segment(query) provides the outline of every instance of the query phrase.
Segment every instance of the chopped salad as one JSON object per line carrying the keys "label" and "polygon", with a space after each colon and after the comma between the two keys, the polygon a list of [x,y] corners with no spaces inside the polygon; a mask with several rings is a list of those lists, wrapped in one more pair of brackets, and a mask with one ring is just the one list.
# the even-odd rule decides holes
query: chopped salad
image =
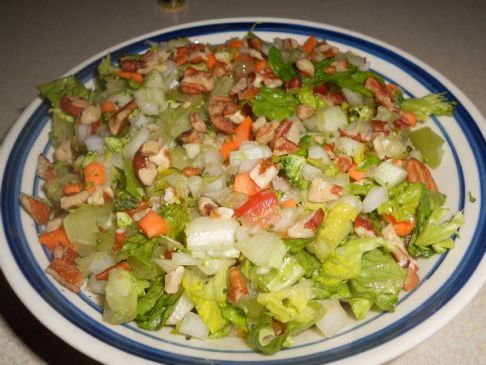
{"label": "chopped salad", "polygon": [[152,332],[171,325],[174,333],[203,340],[239,335],[256,351],[269,355],[291,345],[293,336],[314,326],[327,338],[373,311],[393,311],[402,290],[411,291],[420,284],[418,258],[427,258],[451,249],[464,217],[460,211],[446,218],[445,199],[430,171],[441,164],[444,140],[427,125],[429,115],[451,115],[455,105],[442,94],[431,94],[418,98],[407,98],[401,89],[370,69],[367,59],[311,36],[302,44],[290,38],[266,41],[252,32],[218,45],[195,43],[183,38],[155,45],[141,54],[128,54],[113,62],[108,54],[98,66],[93,90],[71,75],[38,87],[42,97],[50,102],[52,115],[50,137],[54,152],[52,156],[39,155],[37,174],[43,181],[42,196],[20,195],[22,206],[43,229],[38,241],[50,251],[52,259],[45,272],[73,292],[84,290],[100,295],[104,320],[115,325],[133,321],[141,328]]}

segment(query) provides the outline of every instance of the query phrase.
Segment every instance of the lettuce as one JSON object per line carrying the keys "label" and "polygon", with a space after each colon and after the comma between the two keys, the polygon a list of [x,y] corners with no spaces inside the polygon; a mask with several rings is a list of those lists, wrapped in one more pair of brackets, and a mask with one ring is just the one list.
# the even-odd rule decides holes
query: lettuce
{"label": "lettuce", "polygon": [[293,95],[289,94],[282,89],[271,89],[266,87],[262,87],[258,95],[253,99],[252,108],[253,113],[258,117],[263,115],[264,116],[271,120],[276,120],[280,121],[291,116],[295,113],[298,102]]}
{"label": "lettuce", "polygon": [[121,268],[118,268],[111,271],[109,275],[106,287],[105,302],[103,317],[104,320],[111,324],[120,324],[128,322],[134,319],[137,315],[137,299],[138,301],[137,289],[133,281],[129,272]]}
{"label": "lettuce", "polygon": [[404,182],[394,187],[389,189],[389,200],[380,205],[377,210],[379,214],[390,214],[398,221],[412,221],[415,217],[416,211],[419,205],[422,195],[424,189],[426,189],[424,185],[420,183],[412,183]]}
{"label": "lettuce", "polygon": [[246,319],[246,315],[243,309],[237,307],[227,303],[221,310],[222,317],[232,324],[235,327],[244,332],[247,332]]}
{"label": "lettuce", "polygon": [[[406,274],[406,270],[400,267],[389,253],[382,249],[376,249],[364,254],[361,260],[361,273],[359,278],[349,280],[353,295],[353,299],[359,298],[366,299],[375,304],[382,310],[391,311],[393,310],[398,301],[398,294],[400,293]],[[367,312],[364,308],[368,307],[368,302],[364,307],[360,305],[356,312],[352,309],[356,317],[360,320]],[[358,301],[355,305],[356,307],[360,302]]]}
{"label": "lettuce", "polygon": [[275,73],[280,79],[284,81],[288,81],[297,76],[297,74],[295,70],[291,64],[285,62],[280,51],[276,47],[272,46],[269,50],[268,55],[268,62],[270,66]]}
{"label": "lettuce", "polygon": [[283,333],[277,336],[273,328],[273,322],[272,318],[266,315],[261,315],[257,322],[250,328],[248,340],[252,348],[256,351],[261,352],[267,355],[270,355],[275,353],[282,349],[290,333],[288,326]]}
{"label": "lettuce", "polygon": [[325,219],[323,226],[319,229],[316,240],[307,245],[307,249],[318,257],[322,261],[341,243],[352,230],[352,222],[358,214],[358,211],[352,206],[346,203],[341,202],[330,210]]}
{"label": "lettuce", "polygon": [[74,136],[75,132],[74,127],[74,123],[71,122],[62,117],[62,114],[54,113],[52,117],[51,125],[51,129],[49,133],[49,139],[52,144],[56,149],[63,141],[67,140],[71,140]]}
{"label": "lettuce", "polygon": [[316,109],[321,108],[323,108],[327,106],[325,101],[321,98],[317,96],[314,95],[313,90],[311,85],[306,84],[301,87],[297,93],[297,97],[300,103],[306,105],[310,106]]}
{"label": "lettuce", "polygon": [[271,291],[275,291],[283,289],[295,284],[298,280],[304,276],[305,272],[304,268],[299,264],[298,260],[288,254],[284,259],[280,268],[278,269],[273,269],[262,277],[261,280],[264,284],[267,290]]}
{"label": "lettuce", "polygon": [[462,212],[458,212],[450,219],[441,223],[441,219],[442,219],[447,210],[443,208],[437,207],[432,212],[427,222],[420,232],[414,244],[417,246],[431,246],[438,253],[444,253],[446,250],[454,247],[454,243],[451,236],[458,234],[458,230],[464,223],[464,218]]}
{"label": "lettuce", "polygon": [[79,97],[85,99],[89,99],[91,95],[91,91],[85,87],[83,83],[74,76],[70,75],[60,79],[38,86],[39,91],[41,96],[49,100],[53,108],[59,107],[59,103],[61,99],[65,94]]}
{"label": "lettuce", "polygon": [[303,250],[306,245],[312,241],[312,238],[284,238],[283,241],[288,248],[288,252],[294,254]]}
{"label": "lettuce", "polygon": [[458,104],[455,102],[449,102],[445,96],[445,93],[439,93],[437,94],[429,94],[423,97],[419,98],[412,98],[404,100],[401,105],[401,109],[408,112],[412,112],[416,115],[419,120],[426,120],[428,116],[432,114],[436,116],[451,116],[455,107]]}
{"label": "lettuce", "polygon": [[305,271],[304,275],[306,278],[310,278],[319,270],[321,266],[321,262],[313,255],[306,250],[302,250],[293,255],[293,256],[304,270]]}
{"label": "lettuce", "polygon": [[171,204],[162,206],[161,210],[159,214],[165,219],[168,224],[170,228],[168,236],[179,241],[183,241],[184,231],[186,227],[190,220],[190,216],[188,208],[182,204]]}
{"label": "lettuce", "polygon": [[139,327],[148,330],[157,330],[162,327],[170,316],[182,292],[175,294],[168,294],[164,293],[164,276],[160,276],[155,280],[153,281],[145,295],[139,299],[137,309],[137,316],[135,321]]}
{"label": "lettuce", "polygon": [[153,279],[158,275],[159,271],[157,265],[154,264],[152,257],[156,244],[156,239],[148,239],[141,234],[138,233],[133,235],[129,236],[119,253],[119,258],[126,258],[136,277],[143,279]]}

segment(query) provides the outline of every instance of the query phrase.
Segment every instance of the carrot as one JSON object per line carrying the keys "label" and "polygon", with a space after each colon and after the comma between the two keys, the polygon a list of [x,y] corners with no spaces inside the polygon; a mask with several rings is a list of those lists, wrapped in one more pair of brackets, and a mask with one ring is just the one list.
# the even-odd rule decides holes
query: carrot
{"label": "carrot", "polygon": [[121,268],[127,271],[131,271],[132,269],[127,262],[123,261],[120,262],[109,267],[98,274],[96,276],[96,280],[99,281],[104,281],[108,280],[108,279],[110,272],[118,268]]}
{"label": "carrot", "polygon": [[138,83],[143,83],[143,76],[140,74],[136,72],[118,71],[116,71],[113,73],[121,78],[129,80],[132,80]]}
{"label": "carrot", "polygon": [[227,141],[223,143],[220,149],[220,152],[222,156],[226,159],[229,158],[231,151],[233,151],[238,150],[239,146],[240,143],[239,143],[236,141],[230,136]]}
{"label": "carrot", "polygon": [[264,60],[260,60],[256,62],[255,71],[258,72],[263,71],[261,70],[265,69],[266,65],[266,61]]}
{"label": "carrot", "polygon": [[247,116],[241,124],[236,127],[235,132],[235,141],[239,143],[240,144],[245,141],[247,141],[251,139],[252,127],[252,122],[253,124],[251,117]]}
{"label": "carrot", "polygon": [[239,270],[234,266],[229,269],[229,285],[227,299],[230,303],[237,303],[249,294],[248,288],[245,280],[243,276]]}
{"label": "carrot", "polygon": [[282,203],[282,207],[288,207],[295,208],[297,205],[295,199],[291,198],[289,199],[288,199],[283,202]]}
{"label": "carrot", "polygon": [[414,113],[412,112],[406,112],[402,111],[400,114],[404,117],[409,121],[411,127],[414,127],[416,124],[417,123],[417,119]]}
{"label": "carrot", "polygon": [[242,46],[242,44],[241,40],[237,39],[236,39],[232,41],[227,44],[227,47],[230,48],[241,48]]}
{"label": "carrot", "polygon": [[109,100],[105,100],[101,105],[101,109],[103,113],[110,113],[115,111],[116,109],[116,104]]}
{"label": "carrot", "polygon": [[155,236],[162,235],[169,233],[169,226],[167,222],[160,216],[152,210],[151,210],[138,222],[139,226],[147,237],[151,238]]}
{"label": "carrot", "polygon": [[68,183],[70,184],[66,184],[63,188],[63,194],[66,195],[71,195],[76,194],[82,191],[82,187],[80,183]]}
{"label": "carrot", "polygon": [[101,126],[101,121],[99,120],[95,122],[90,125],[91,129],[91,134],[95,134],[97,131]]}
{"label": "carrot", "polygon": [[302,48],[303,51],[308,54],[312,52],[317,45],[318,43],[318,39],[312,36],[307,39]]}
{"label": "carrot", "polygon": [[90,162],[84,169],[84,175],[85,185],[86,189],[90,195],[93,194],[97,186],[103,185],[105,181],[105,169],[104,165],[98,162]]}
{"label": "carrot", "polygon": [[246,194],[248,196],[252,196],[258,193],[262,190],[251,178],[248,173],[241,173],[235,176],[234,185],[234,191]]}
{"label": "carrot", "polygon": [[358,171],[357,168],[357,164],[355,163],[353,163],[350,168],[347,172],[348,176],[357,181],[364,179],[366,174],[365,175],[365,171]]}
{"label": "carrot", "polygon": [[385,220],[387,222],[392,224],[398,236],[406,236],[412,232],[415,227],[415,219],[413,222],[403,221],[397,221],[392,215],[388,214],[384,214],[383,216]]}
{"label": "carrot", "polygon": [[112,251],[116,252],[117,251],[122,248],[127,238],[127,234],[125,230],[119,230],[118,228],[115,232],[114,242],[112,246]]}
{"label": "carrot", "polygon": [[209,54],[211,55],[208,55],[208,59],[207,59],[206,64],[209,70],[210,69],[211,69],[216,65],[217,61],[214,55],[213,54]]}
{"label": "carrot", "polygon": [[74,245],[69,239],[63,226],[58,229],[48,232],[41,233],[38,238],[40,243],[47,247],[52,253],[59,243],[60,244],[76,252],[76,248]]}
{"label": "carrot", "polygon": [[399,89],[396,85],[392,83],[388,83],[387,85],[386,83],[386,88],[388,92],[391,96],[394,96],[395,94]]}

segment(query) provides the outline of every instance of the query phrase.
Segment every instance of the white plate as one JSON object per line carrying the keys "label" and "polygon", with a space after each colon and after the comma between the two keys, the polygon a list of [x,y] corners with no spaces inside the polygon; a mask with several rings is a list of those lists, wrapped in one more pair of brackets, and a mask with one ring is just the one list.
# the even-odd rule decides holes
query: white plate
{"label": "white plate", "polygon": [[[296,337],[294,345],[270,357],[254,353],[242,340],[235,338],[201,341],[170,334],[167,329],[156,332],[144,332],[132,324],[111,326],[101,321],[101,310],[87,292],[76,295],[61,287],[43,272],[48,263],[48,256],[37,240],[39,229],[19,206],[18,198],[21,191],[37,195],[41,186],[35,175],[37,154],[53,152],[48,141],[48,104],[37,98],[21,116],[5,140],[1,152],[1,205],[2,223],[0,249],[0,262],[8,282],[31,312],[52,331],[75,348],[104,363],[219,363],[251,363],[310,364],[333,362],[362,364],[384,362],[419,343],[436,331],[460,311],[482,286],[486,277],[485,245],[482,241],[486,229],[485,184],[480,182],[486,175],[485,120],[468,98],[443,76],[414,57],[387,44],[357,33],[322,24],[287,19],[265,18],[239,18],[214,20],[187,24],[158,31],[127,41],[93,57],[70,71],[84,82],[89,82],[100,59],[109,51],[115,60],[124,54],[144,51],[147,47],[146,39],[158,42],[184,36],[202,42],[219,43],[233,36],[242,36],[257,22],[255,33],[268,40],[278,37],[292,37],[302,42],[310,35],[326,39],[343,50],[352,50],[367,57],[373,69],[404,89],[407,96],[422,96],[430,92],[446,92],[448,98],[460,102],[452,117],[433,118],[429,125],[446,140],[446,151],[441,167],[433,172],[440,190],[448,195],[447,205],[452,211],[463,210],[466,222],[453,250],[445,255],[421,261],[421,285],[413,292],[402,296],[395,313],[375,313],[331,339],[322,339],[316,331],[308,331]],[[474,204],[468,200],[468,191],[477,199]]]}

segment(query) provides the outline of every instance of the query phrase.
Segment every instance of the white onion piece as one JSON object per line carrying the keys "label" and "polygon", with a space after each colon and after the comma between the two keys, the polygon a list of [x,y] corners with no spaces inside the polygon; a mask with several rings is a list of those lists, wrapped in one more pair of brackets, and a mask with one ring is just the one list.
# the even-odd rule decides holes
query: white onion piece
{"label": "white onion piece", "polygon": [[114,166],[121,169],[124,169],[125,163],[122,157],[119,153],[118,153],[115,152],[111,154],[111,159]]}
{"label": "white onion piece", "polygon": [[249,172],[258,164],[259,160],[248,159],[248,160],[242,160],[239,166],[239,173],[247,173]]}
{"label": "white onion piece", "polygon": [[176,325],[179,321],[183,319],[185,315],[189,312],[194,308],[194,304],[188,296],[187,296],[184,292],[180,297],[175,306],[172,313],[169,317],[166,322],[167,325]]}
{"label": "white onion piece", "polygon": [[[210,259],[204,259],[201,261],[203,262],[198,265],[199,270],[201,270],[204,274],[209,275],[213,275],[223,270],[226,270],[235,263],[235,260],[223,259],[218,259],[212,258]],[[237,249],[238,253],[238,257],[239,256],[239,252]],[[222,256],[224,255],[219,255]]]}
{"label": "white onion piece", "polygon": [[332,300],[326,300],[321,302],[326,310],[325,314],[316,324],[317,328],[322,332],[325,337],[332,337],[345,327],[352,321],[350,317],[347,313],[341,306],[339,300],[336,299]]}
{"label": "white onion piece", "polygon": [[324,176],[321,170],[307,163],[305,163],[302,169],[302,175],[304,178],[305,179],[310,181],[318,177],[322,177]]}
{"label": "white onion piece", "polygon": [[132,95],[131,95],[125,91],[122,91],[110,96],[108,99],[109,100],[116,104],[121,108],[133,99]]}
{"label": "white onion piece", "polygon": [[193,198],[197,199],[199,196],[203,180],[202,177],[196,175],[188,178],[188,186]]}
{"label": "white onion piece", "polygon": [[115,260],[113,256],[112,255],[102,251],[99,251],[94,253],[92,257],[88,266],[87,271],[94,274],[98,274],[104,270],[115,264]]}
{"label": "white onion piece", "polygon": [[149,87],[145,88],[142,88],[134,92],[134,96],[140,109],[143,114],[150,115],[157,115],[160,113],[161,109],[165,102],[165,94],[161,89],[153,87]]}
{"label": "white onion piece", "polygon": [[104,140],[102,137],[94,135],[89,135],[84,141],[85,144],[88,150],[97,152],[100,156],[104,154]]}
{"label": "white onion piece", "polygon": [[290,207],[286,207],[281,210],[281,213],[280,218],[274,225],[274,226],[273,230],[277,232],[281,232],[285,231],[293,225],[296,221],[300,214],[299,210],[296,208]]}
{"label": "white onion piece", "polygon": [[178,252],[173,252],[172,255],[172,261],[177,264],[181,266],[191,266],[196,265],[198,264],[197,260],[193,258],[190,254],[186,253]]}
{"label": "white onion piece", "polygon": [[162,74],[158,71],[159,70],[153,69],[145,76],[144,85],[145,87],[150,88],[164,88],[165,86],[164,79],[163,81]]}
{"label": "white onion piece", "polygon": [[389,160],[386,160],[376,167],[370,170],[370,176],[382,186],[387,186],[391,187],[395,186],[404,181],[407,176],[407,172],[406,171]]}
{"label": "white onion piece", "polygon": [[384,187],[374,187],[370,189],[363,201],[363,213],[369,213],[377,209],[380,205],[388,200],[388,190]]}
{"label": "white onion piece", "polygon": [[76,136],[80,141],[84,141],[90,134],[91,129],[91,125],[83,124],[75,124],[75,132]]}
{"label": "white onion piece", "polygon": [[342,92],[344,95],[349,105],[353,107],[355,106],[359,106],[363,105],[363,96],[360,94],[346,88],[342,88]]}
{"label": "white onion piece", "polygon": [[188,144],[184,144],[183,146],[186,151],[187,155],[189,159],[194,159],[200,152],[200,144],[194,143],[186,143]]}
{"label": "white onion piece", "polygon": [[207,339],[209,334],[209,330],[202,319],[199,315],[192,312],[187,312],[183,319],[181,321],[178,330],[181,334],[201,339]]}
{"label": "white onion piece", "polygon": [[314,145],[315,146],[310,146],[308,150],[308,158],[313,159],[322,159],[325,164],[332,162],[327,152],[324,148],[320,146]]}
{"label": "white onion piece", "polygon": [[91,292],[102,295],[105,294],[105,289],[107,284],[107,280],[99,280],[101,281],[96,280],[96,275],[91,275],[89,279],[88,280],[88,288]]}
{"label": "white onion piece", "polygon": [[153,261],[166,273],[168,273],[176,269],[179,265],[171,260],[167,259],[154,259]]}
{"label": "white onion piece", "polygon": [[200,194],[214,195],[214,193],[219,192],[220,192],[225,188],[226,184],[226,177],[227,176],[223,175],[221,177],[212,182],[208,183],[203,181],[202,186],[201,184]]}
{"label": "white onion piece", "polygon": [[317,128],[322,132],[332,133],[333,132],[337,132],[339,128],[345,127],[347,124],[347,120],[346,116],[343,111],[339,106],[331,106],[317,112],[317,114],[323,113],[321,117],[317,119]]}
{"label": "white onion piece", "polygon": [[138,113],[134,119],[131,123],[135,128],[139,129],[149,124],[151,121],[147,116],[142,113]]}
{"label": "white onion piece", "polygon": [[280,268],[287,250],[287,248],[281,239],[277,234],[264,231],[245,240],[237,242],[235,246],[251,261],[258,266]]}
{"label": "white onion piece", "polygon": [[221,174],[224,170],[223,163],[223,159],[219,151],[215,148],[209,148],[203,155],[203,159],[205,167],[205,172],[211,176],[215,176]]}
{"label": "white onion piece", "polygon": [[150,134],[149,130],[145,128],[141,128],[131,139],[124,147],[122,151],[123,156],[127,159],[132,159],[135,154],[142,144],[149,139],[150,135]]}
{"label": "white onion piece", "polygon": [[165,77],[169,75],[173,72],[176,71],[177,67],[175,63],[173,61],[169,60],[165,63],[167,67],[162,73],[162,75]]}
{"label": "white onion piece", "polygon": [[341,198],[340,197],[336,203],[337,204],[342,203],[346,203],[356,209],[358,213],[362,211],[363,204],[356,196],[352,195],[343,195]]}
{"label": "white onion piece", "polygon": [[189,223],[186,229],[187,243],[187,248],[190,250],[219,250],[233,248],[235,232],[239,224],[232,218],[228,219],[224,219],[205,217],[201,217],[193,220]]}
{"label": "white onion piece", "polygon": [[348,156],[354,156],[358,155],[363,152],[366,148],[364,144],[353,139],[348,137],[340,137],[336,139],[336,143],[335,145],[337,150],[341,151]]}

